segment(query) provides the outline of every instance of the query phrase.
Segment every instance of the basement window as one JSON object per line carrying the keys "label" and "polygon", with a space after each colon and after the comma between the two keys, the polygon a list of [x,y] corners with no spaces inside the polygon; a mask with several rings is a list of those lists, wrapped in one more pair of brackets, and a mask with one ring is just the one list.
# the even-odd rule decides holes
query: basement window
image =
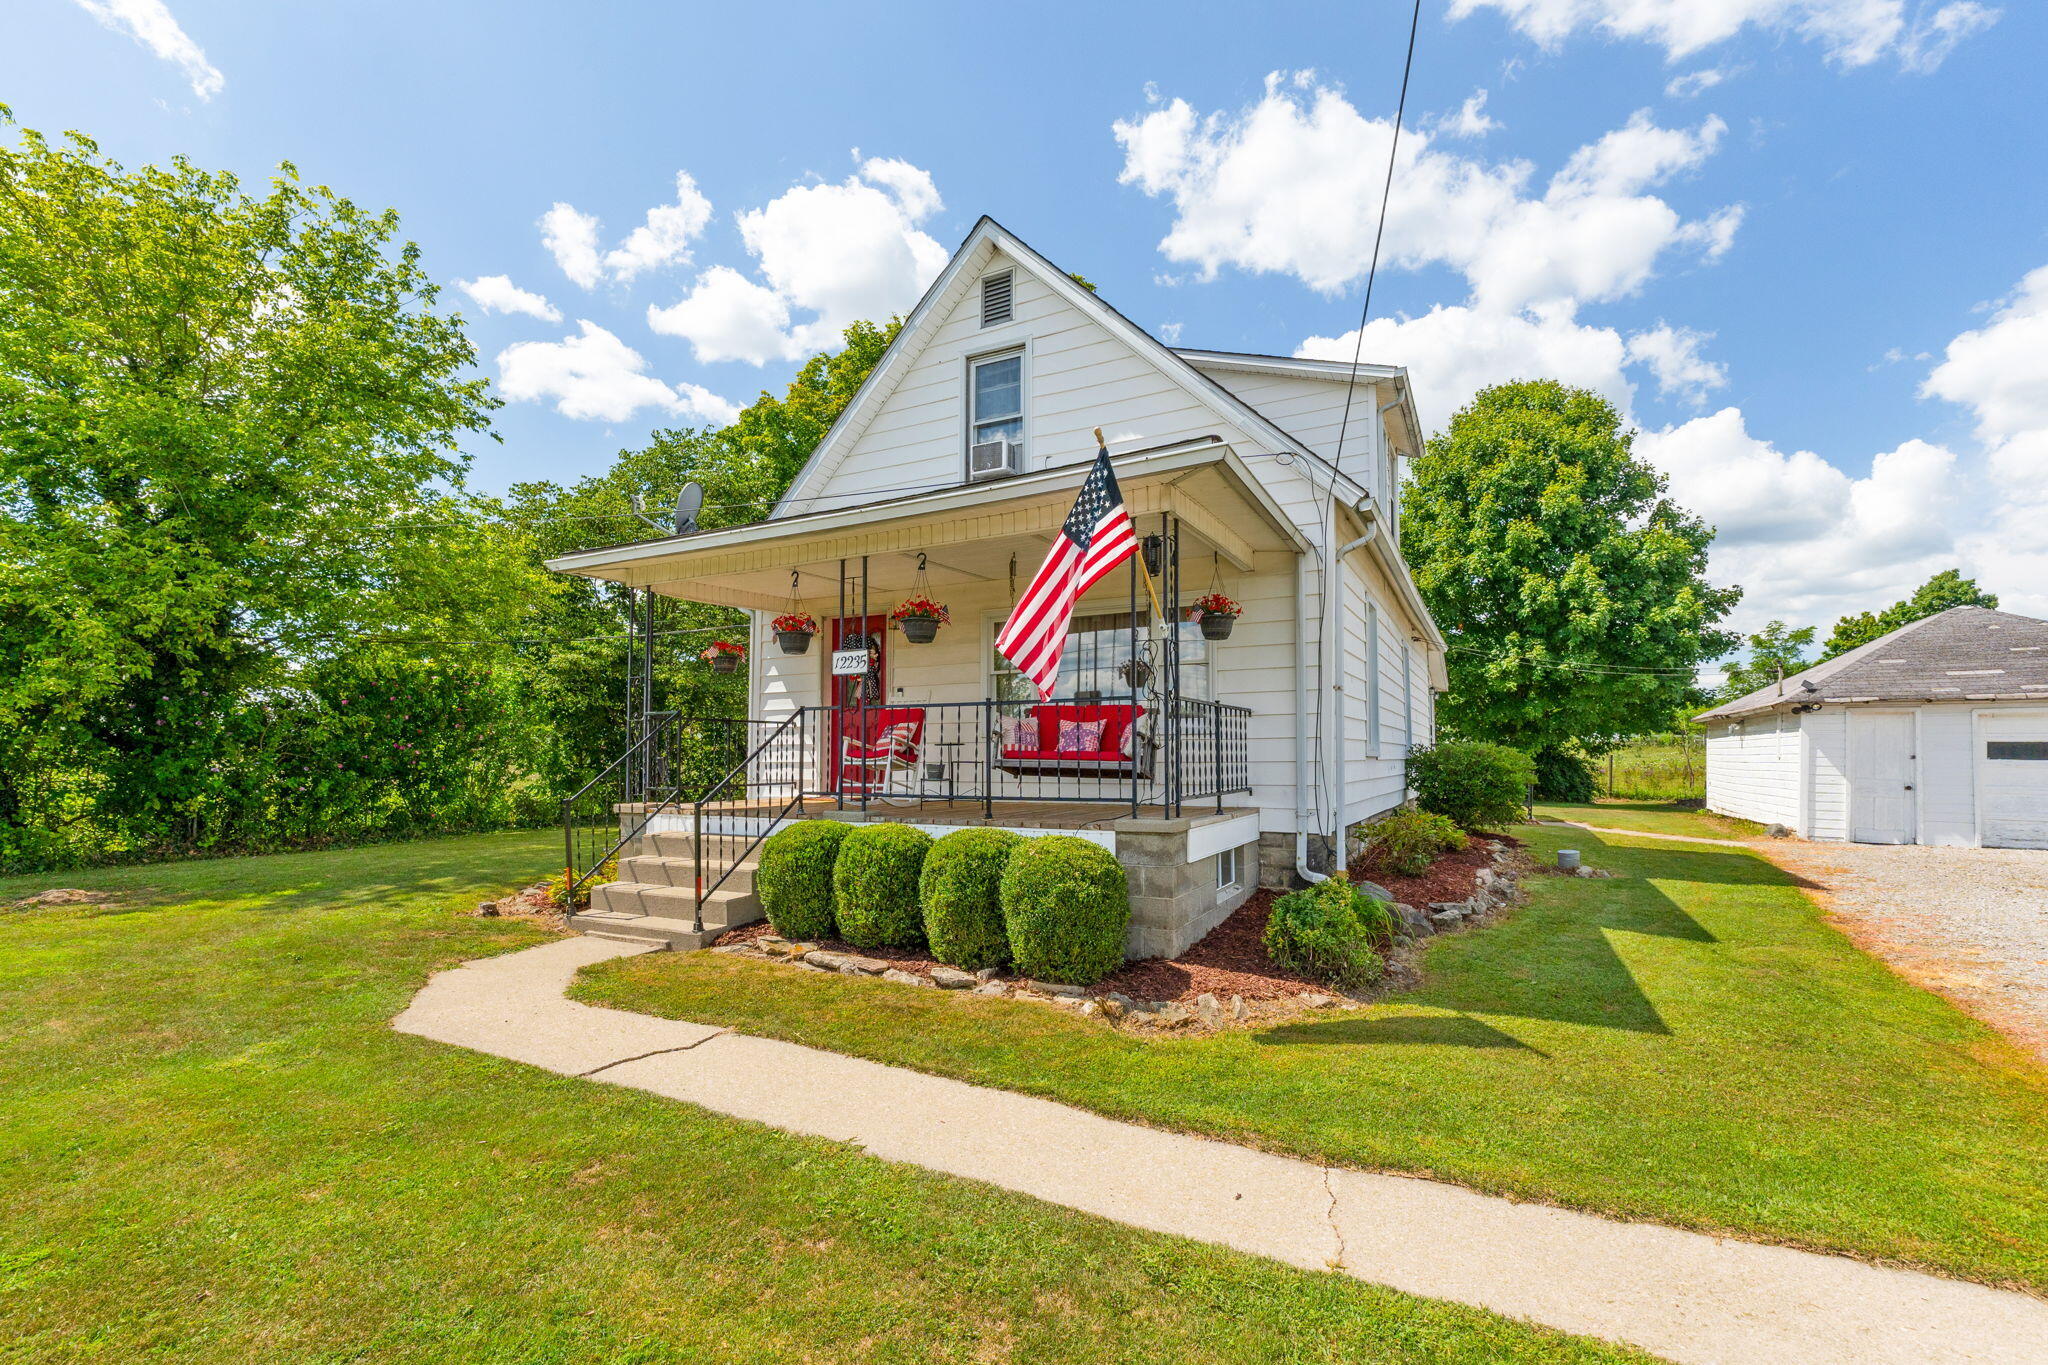
{"label": "basement window", "polygon": [[1241,888],[1241,848],[1232,848],[1219,853],[1216,858],[1216,879],[1219,898],[1234,893]]}
{"label": "basement window", "polygon": [[1986,756],[1988,760],[2003,761],[2048,761],[2048,741],[1988,741],[1986,745]]}

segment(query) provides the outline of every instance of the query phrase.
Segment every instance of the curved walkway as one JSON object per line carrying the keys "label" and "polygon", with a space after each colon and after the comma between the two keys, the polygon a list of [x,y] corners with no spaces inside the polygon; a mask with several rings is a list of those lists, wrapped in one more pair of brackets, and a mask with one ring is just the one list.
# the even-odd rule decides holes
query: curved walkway
{"label": "curved walkway", "polygon": [[1314,1270],[1334,1270],[1410,1293],[1462,1302],[1564,1330],[1633,1344],[1674,1361],[1710,1363],[2041,1361],[2048,1352],[2048,1304],[2026,1296],[1861,1262],[1511,1201],[1435,1181],[1331,1167],[1115,1120],[1054,1103],[801,1046],[572,1002],[563,993],[582,966],[647,950],[643,946],[583,936],[468,964],[437,974],[393,1024],[398,1030],[603,1083],[627,1086],[791,1131],[859,1145],[873,1155],[987,1183],[1140,1228],[1211,1242]]}
{"label": "curved walkway", "polygon": [[1596,826],[1577,821],[1561,820],[1545,820],[1536,823],[1558,826],[1576,828],[1590,832],[1656,840],[1695,843],[1746,848],[1755,848],[1756,844],[1751,841],[1701,836],[1681,835]]}

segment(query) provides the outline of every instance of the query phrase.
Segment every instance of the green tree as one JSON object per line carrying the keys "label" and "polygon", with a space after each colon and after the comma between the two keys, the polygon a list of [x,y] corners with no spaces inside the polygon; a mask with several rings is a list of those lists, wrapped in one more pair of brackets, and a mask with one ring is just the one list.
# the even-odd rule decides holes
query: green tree
{"label": "green tree", "polygon": [[1817,629],[1810,626],[1793,629],[1781,620],[1773,619],[1761,632],[1748,636],[1749,658],[1728,667],[1723,685],[1715,695],[1715,700],[1724,702],[1742,697],[1801,671],[1813,662],[1805,657],[1805,651],[1814,641]]}
{"label": "green tree", "polygon": [[1690,691],[1697,666],[1732,649],[1738,637],[1718,627],[1741,591],[1713,587],[1704,578],[1712,529],[1665,497],[1662,477],[1630,451],[1633,438],[1611,405],[1594,393],[1545,380],[1512,382],[1484,390],[1427,444],[1404,495],[1402,542],[1422,594],[1449,643],[1450,688],[1440,711],[1446,729],[1537,754],[1602,753],[1624,737],[1664,728]]}
{"label": "green tree", "polygon": [[1876,613],[1866,612],[1840,617],[1823,647],[1822,659],[1831,658],[1879,638],[1903,626],[1957,606],[1997,607],[2000,601],[1996,595],[1982,591],[1974,579],[1963,578],[1957,569],[1949,569],[1937,573],[1915,590],[1911,596]]}
{"label": "green tree", "polygon": [[262,195],[183,160],[129,172],[75,133],[58,144],[26,129],[0,151],[0,735],[0,829],[92,818],[206,843],[208,812],[241,745],[236,717],[253,691],[281,685],[292,658],[320,655],[368,631],[436,626],[481,639],[506,632],[514,605],[492,588],[525,572],[505,538],[478,525],[455,488],[464,464],[456,439],[487,427],[492,401],[458,321],[434,311],[435,289],[391,212],[371,213],[321,187],[305,187],[288,164]]}

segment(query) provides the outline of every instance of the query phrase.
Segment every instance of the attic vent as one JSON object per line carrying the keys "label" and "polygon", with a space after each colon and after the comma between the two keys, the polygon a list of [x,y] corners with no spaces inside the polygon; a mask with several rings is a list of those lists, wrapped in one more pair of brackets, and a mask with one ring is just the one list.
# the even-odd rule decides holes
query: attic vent
{"label": "attic vent", "polygon": [[984,277],[981,282],[981,326],[986,327],[1010,321],[1012,317],[1012,272],[1006,271]]}

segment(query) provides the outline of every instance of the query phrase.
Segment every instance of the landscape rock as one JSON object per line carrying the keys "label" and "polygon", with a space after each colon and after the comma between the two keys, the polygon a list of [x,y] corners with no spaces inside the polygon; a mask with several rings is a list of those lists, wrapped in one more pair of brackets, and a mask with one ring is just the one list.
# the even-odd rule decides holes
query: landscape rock
{"label": "landscape rock", "polygon": [[1352,882],[1355,889],[1379,901],[1392,903],[1395,899],[1393,893],[1376,883],[1363,879]]}
{"label": "landscape rock", "polygon": [[1304,992],[1298,997],[1301,1003],[1310,1008],[1325,1008],[1335,1003],[1334,998],[1326,994],[1311,992]]}
{"label": "landscape rock", "polygon": [[889,966],[879,974],[881,979],[903,985],[918,987],[931,987],[935,984],[924,976]]}
{"label": "landscape rock", "polygon": [[1205,992],[1198,996],[1194,1004],[1194,1012],[1203,1024],[1212,1027],[1219,1026],[1223,1019],[1223,1006],[1214,994]]}
{"label": "landscape rock", "polygon": [[1183,1026],[1194,1017],[1189,1010],[1178,1002],[1169,1002],[1151,1015],[1154,1020],[1161,1028],[1171,1028]]}
{"label": "landscape rock", "polygon": [[1085,994],[1085,988],[1066,984],[1026,979],[1018,983],[1021,988],[1056,997],[1079,997]]}
{"label": "landscape rock", "polygon": [[973,987],[971,993],[980,996],[1002,996],[1008,994],[1008,988],[1002,983],[994,981],[986,981]]}
{"label": "landscape rock", "polygon": [[110,898],[104,893],[95,892],[74,888],[53,888],[29,897],[17,903],[20,907],[92,903],[102,903]]}
{"label": "landscape rock", "polygon": [[861,974],[878,975],[890,968],[887,962],[858,955],[822,950],[812,950],[804,955],[804,961],[820,967],[849,974]]}
{"label": "landscape rock", "polygon": [[974,973],[976,980],[982,982],[988,982],[1000,975],[1000,969],[995,967],[983,967]]}
{"label": "landscape rock", "polygon": [[478,904],[474,913],[480,917],[497,917],[501,914],[497,902],[491,901],[485,901]]}
{"label": "landscape rock", "polygon": [[1231,1015],[1234,1020],[1241,1022],[1249,1018],[1250,1011],[1242,995],[1233,995],[1231,1002]]}
{"label": "landscape rock", "polygon": [[1096,1002],[1102,1017],[1112,1021],[1119,1020],[1127,1014],[1128,1007],[1118,995],[1112,994]]}
{"label": "landscape rock", "polygon": [[1788,827],[1778,823],[1773,823],[1766,826],[1765,835],[1770,838],[1779,839],[1792,837],[1793,831]]}
{"label": "landscape rock", "polygon": [[1411,936],[1425,937],[1434,932],[1434,926],[1431,922],[1427,913],[1413,906],[1402,903],[1394,903],[1390,907],[1398,925],[1402,926]]}
{"label": "landscape rock", "polygon": [[1101,1002],[1094,1000],[1085,1000],[1078,1008],[1077,1013],[1083,1017],[1093,1017],[1102,1011]]}
{"label": "landscape rock", "polygon": [[971,973],[947,966],[934,967],[930,975],[930,981],[939,988],[951,990],[968,989],[977,984],[975,976]]}
{"label": "landscape rock", "polygon": [[1431,918],[1436,928],[1439,932],[1456,927],[1464,921],[1464,914],[1462,909],[1448,909],[1432,913]]}

